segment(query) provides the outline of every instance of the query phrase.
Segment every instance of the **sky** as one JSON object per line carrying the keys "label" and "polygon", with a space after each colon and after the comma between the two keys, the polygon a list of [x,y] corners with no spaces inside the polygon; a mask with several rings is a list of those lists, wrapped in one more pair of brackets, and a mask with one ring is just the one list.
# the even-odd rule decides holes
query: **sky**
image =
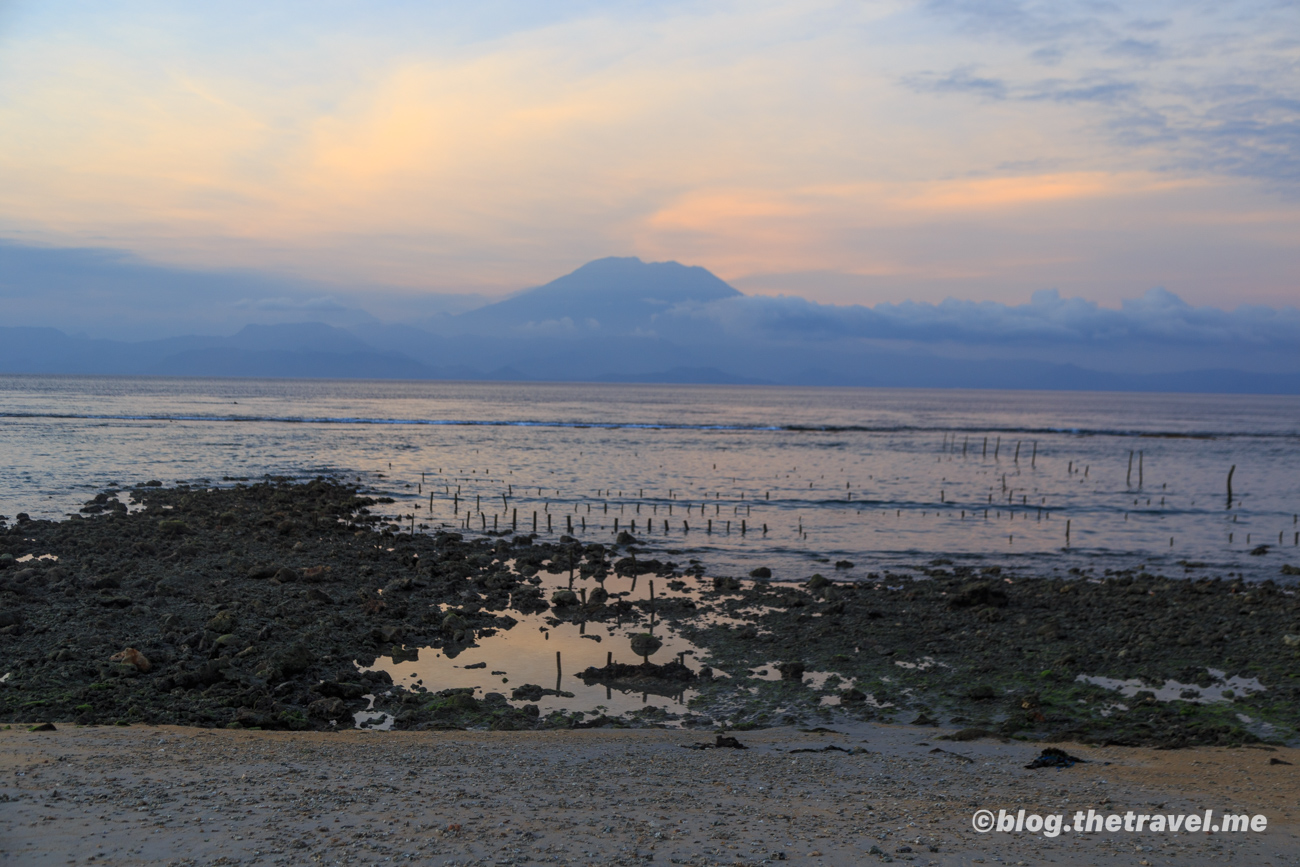
{"label": "sky", "polygon": [[704,266],[748,294],[798,296],[815,302],[864,305],[977,301],[1023,306],[1042,290],[1114,309],[1159,287],[1195,307],[1296,306],[1300,289],[1300,3],[1276,2],[1019,2],[1015,0],[642,2],[250,2],[200,3],[0,0],[0,240],[14,248],[103,250],[105,259],[322,286],[358,296],[498,295],[546,282],[592,259],[615,254]]}

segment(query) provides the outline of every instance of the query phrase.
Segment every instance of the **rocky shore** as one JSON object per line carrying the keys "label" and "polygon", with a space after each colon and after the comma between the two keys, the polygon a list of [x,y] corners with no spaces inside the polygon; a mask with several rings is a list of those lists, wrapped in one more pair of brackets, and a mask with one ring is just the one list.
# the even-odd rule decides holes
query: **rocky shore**
{"label": "rocky shore", "polygon": [[[1300,724],[1300,603],[1293,586],[1127,572],[1050,579],[933,560],[904,575],[871,573],[866,563],[795,584],[705,574],[705,567],[655,560],[626,532],[614,539],[414,532],[379,515],[386,502],[336,481],[270,479],[213,488],[143,484],[100,493],[78,516],[57,523],[16,517],[0,525],[0,710],[2,722],[137,723],[323,731],[353,727],[354,713],[385,713],[397,729],[477,728],[526,729],[670,724],[739,729],[846,718],[959,727],[959,738],[1008,737],[1169,747],[1291,740]],[[692,694],[685,713],[611,714],[537,709],[537,697],[557,691],[523,683],[497,693],[393,682],[375,663],[435,651],[450,657],[540,615],[552,623],[629,624],[649,621],[699,647],[696,659],[613,663],[581,672],[582,681],[660,695]],[[659,597],[620,589],[636,576],[659,579]],[[637,655],[650,646],[639,631],[630,637]]]}

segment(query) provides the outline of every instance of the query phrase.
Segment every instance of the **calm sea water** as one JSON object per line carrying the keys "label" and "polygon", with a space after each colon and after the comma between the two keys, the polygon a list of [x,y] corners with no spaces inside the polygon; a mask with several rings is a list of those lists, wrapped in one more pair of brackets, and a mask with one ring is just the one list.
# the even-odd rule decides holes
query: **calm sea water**
{"label": "calm sea water", "polygon": [[[397,498],[389,512],[406,527],[508,528],[515,517],[521,530],[561,535],[572,524],[584,539],[612,539],[615,521],[679,563],[696,558],[714,575],[768,566],[776,578],[799,579],[850,560],[845,576],[904,569],[942,559],[1039,572],[1143,566],[1163,572],[1280,578],[1282,563],[1300,564],[1300,397],[691,386],[447,383],[0,376],[0,514],[55,518],[69,514],[105,485],[148,481],[228,484],[229,478],[342,476]],[[1234,465],[1230,504],[1226,476]]]}

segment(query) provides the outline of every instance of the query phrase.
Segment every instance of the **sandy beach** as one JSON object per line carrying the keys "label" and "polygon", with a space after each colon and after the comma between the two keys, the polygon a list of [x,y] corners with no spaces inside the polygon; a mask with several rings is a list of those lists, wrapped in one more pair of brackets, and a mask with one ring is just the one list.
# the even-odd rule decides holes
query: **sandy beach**
{"label": "sandy beach", "polygon": [[[19,725],[0,731],[1,861],[6,864],[216,865],[221,864],[758,864],[778,862],[836,865],[902,861],[928,865],[1005,864],[1300,864],[1298,749],[1202,747],[1177,751],[1061,745],[1087,762],[1061,769],[1024,769],[1040,748],[1020,741],[945,742],[934,729],[861,724],[818,733],[783,727],[735,734],[748,749],[683,749],[713,739],[713,734],[659,730],[511,732],[257,732],[164,726],[82,727],[69,724],[38,733]],[[1264,833],[1064,833],[1054,839],[1031,833],[974,833],[970,820],[975,810],[1035,812],[1241,812],[1269,817]]]}

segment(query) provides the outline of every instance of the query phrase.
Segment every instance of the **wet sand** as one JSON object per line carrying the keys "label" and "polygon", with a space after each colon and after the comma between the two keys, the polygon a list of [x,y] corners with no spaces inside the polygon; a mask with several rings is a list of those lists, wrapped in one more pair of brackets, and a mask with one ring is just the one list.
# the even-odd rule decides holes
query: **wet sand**
{"label": "wet sand", "polygon": [[[1300,864],[1300,749],[1202,747],[1173,751],[1060,744],[1088,762],[1063,770],[1025,770],[1040,748],[1020,741],[941,741],[941,730],[856,723],[820,733],[782,727],[734,734],[748,749],[683,750],[713,734],[664,730],[501,732],[267,732],[158,726],[84,727],[61,723],[54,732],[31,732],[19,725],[0,732],[0,864],[31,865],[372,864],[756,864],[776,862],[843,865],[905,860],[917,864]],[[976,834],[970,816],[978,808],[1058,812],[1246,812],[1269,817],[1264,833],[1104,833],[1084,835]]]}

